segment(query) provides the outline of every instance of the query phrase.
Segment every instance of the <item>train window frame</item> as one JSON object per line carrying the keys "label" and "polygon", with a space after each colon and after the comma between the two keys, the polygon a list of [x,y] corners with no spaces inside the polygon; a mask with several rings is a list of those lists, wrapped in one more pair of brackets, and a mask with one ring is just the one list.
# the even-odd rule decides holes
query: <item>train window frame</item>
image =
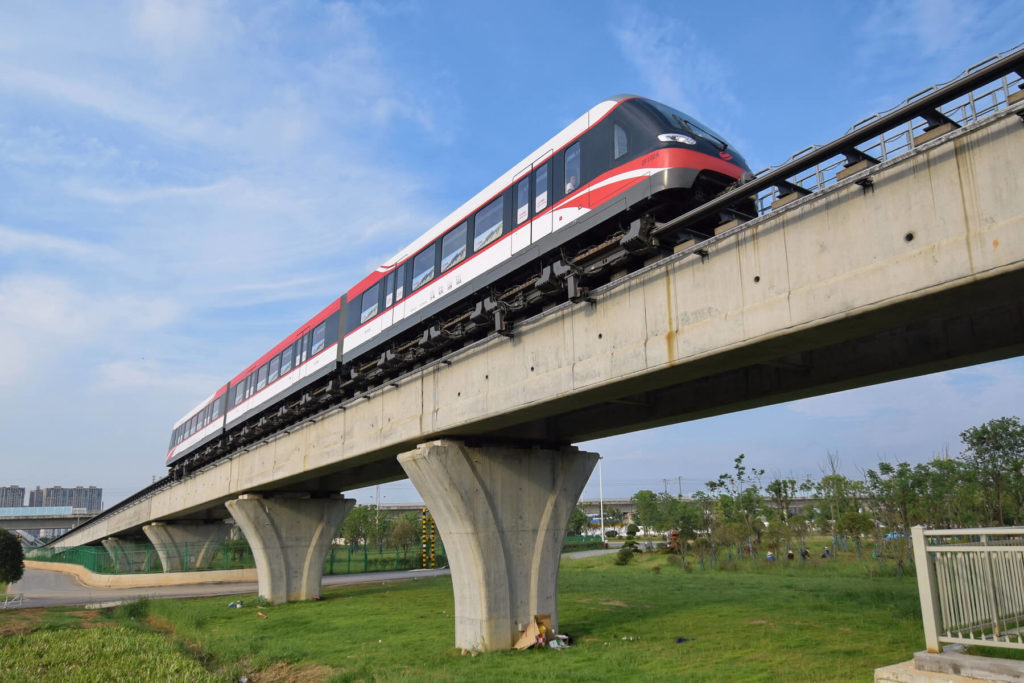
{"label": "train window frame", "polygon": [[[565,148],[562,158],[563,164],[563,181],[565,185],[565,196],[572,194],[582,186],[582,146],[580,140],[577,140]],[[570,178],[575,178],[575,183],[570,182]]]}
{"label": "train window frame", "polygon": [[312,332],[311,343],[312,341],[310,357],[315,355],[324,349],[326,345],[326,320],[315,327]]}
{"label": "train window frame", "polygon": [[220,417],[222,410],[222,402],[224,398],[223,396],[215,400],[213,404],[213,409],[212,420]]}
{"label": "train window frame", "polygon": [[268,364],[268,384],[269,384],[277,380],[280,375],[280,355],[276,355],[271,358]]}
{"label": "train window frame", "polygon": [[625,156],[629,153],[629,137],[626,128],[618,123],[613,123],[613,160],[617,160]]}
{"label": "train window frame", "polygon": [[466,259],[468,255],[467,239],[469,222],[467,219],[442,236],[440,241],[441,245],[441,256],[440,273],[446,272]]}
{"label": "train window frame", "polygon": [[258,392],[267,386],[267,376],[268,364],[264,364],[257,370],[256,377],[256,391]]}
{"label": "train window frame", "polygon": [[[412,281],[410,287],[410,292],[414,292],[420,289],[434,279],[436,268],[436,242],[434,242],[414,256],[412,260]],[[424,266],[429,262],[429,270]],[[423,270],[420,270],[422,259]]]}
{"label": "train window frame", "polygon": [[375,317],[380,311],[380,280],[369,288],[364,291],[360,297],[360,324],[363,324]]}
{"label": "train window frame", "polygon": [[283,376],[292,370],[293,350],[293,345],[289,344],[282,352],[280,356],[281,360],[280,365],[280,376]]}
{"label": "train window frame", "polygon": [[[478,252],[494,242],[504,234],[505,230],[504,199],[504,195],[500,195],[479,210],[474,214],[473,237],[473,253]],[[482,224],[480,219],[490,212],[495,212],[499,219],[498,223],[493,224],[481,233],[480,228]]]}
{"label": "train window frame", "polygon": [[[535,169],[533,173],[533,184],[534,188],[533,197],[534,215],[536,216],[548,208],[551,204],[551,175],[550,162],[546,161]],[[543,181],[543,192],[539,189]]]}
{"label": "train window frame", "polygon": [[515,225],[521,225],[530,219],[531,195],[531,175],[528,174],[515,183],[514,198],[514,209],[516,213]]}
{"label": "train window frame", "polygon": [[395,272],[393,270],[385,276],[383,290],[384,297],[383,310],[390,308],[394,302],[394,295],[393,297]]}
{"label": "train window frame", "polygon": [[398,265],[395,271],[395,295],[394,300],[396,304],[404,298],[406,282],[406,272],[411,269],[406,267],[409,262],[403,262],[402,264]]}

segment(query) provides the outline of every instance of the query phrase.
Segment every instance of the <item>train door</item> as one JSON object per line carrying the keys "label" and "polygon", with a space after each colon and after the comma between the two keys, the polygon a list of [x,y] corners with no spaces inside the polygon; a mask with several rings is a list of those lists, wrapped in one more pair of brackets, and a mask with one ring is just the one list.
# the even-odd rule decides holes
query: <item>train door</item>
{"label": "train door", "polygon": [[552,153],[548,151],[532,164],[531,182],[532,190],[532,200],[531,212],[534,217],[531,226],[531,241],[535,242],[552,231]]}
{"label": "train door", "polygon": [[531,186],[533,165],[529,165],[514,175],[512,189],[511,222],[511,253],[516,253],[531,244],[530,224],[531,208]]}

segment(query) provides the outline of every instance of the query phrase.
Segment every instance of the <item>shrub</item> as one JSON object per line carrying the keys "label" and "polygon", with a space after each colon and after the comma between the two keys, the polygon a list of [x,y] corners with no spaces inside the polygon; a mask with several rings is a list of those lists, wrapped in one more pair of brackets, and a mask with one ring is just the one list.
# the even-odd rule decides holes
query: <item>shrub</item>
{"label": "shrub", "polygon": [[605,534],[607,538],[614,538],[618,536],[618,531],[614,530],[607,530]]}
{"label": "shrub", "polygon": [[639,528],[637,524],[632,523],[627,526],[627,536],[633,537],[639,532]]}
{"label": "shrub", "polygon": [[633,559],[634,555],[633,549],[627,546],[623,546],[617,553],[614,562],[617,565],[626,565]]}

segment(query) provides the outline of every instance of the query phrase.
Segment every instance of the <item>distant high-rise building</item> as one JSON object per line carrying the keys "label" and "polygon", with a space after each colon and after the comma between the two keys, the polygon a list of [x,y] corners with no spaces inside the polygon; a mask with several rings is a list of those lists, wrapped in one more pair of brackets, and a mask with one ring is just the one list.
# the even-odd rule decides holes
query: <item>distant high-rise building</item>
{"label": "distant high-rise building", "polygon": [[0,508],[7,507],[24,507],[25,489],[19,486],[12,485],[10,486],[0,487]]}
{"label": "distant high-rise building", "polygon": [[43,489],[37,488],[29,493],[30,505],[35,506],[69,506],[86,510],[88,512],[98,512],[102,510],[102,489],[94,486],[85,487],[79,486],[69,488],[54,486]]}

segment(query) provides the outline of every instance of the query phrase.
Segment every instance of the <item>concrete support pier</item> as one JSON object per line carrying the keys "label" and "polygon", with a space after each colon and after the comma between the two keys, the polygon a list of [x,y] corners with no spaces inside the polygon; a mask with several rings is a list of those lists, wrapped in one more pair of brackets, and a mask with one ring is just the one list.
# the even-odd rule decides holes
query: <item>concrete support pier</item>
{"label": "concrete support pier", "polygon": [[471,446],[450,439],[422,443],[416,450],[399,455],[398,460],[434,517],[446,548],[454,587],[456,646],[467,650],[484,651],[511,649],[534,614],[549,614],[557,633],[557,581],[560,557],[569,517],[599,457],[569,446],[561,449],[493,445]]}
{"label": "concrete support pier", "polygon": [[216,552],[227,536],[230,530],[227,524],[222,521],[205,523],[192,523],[180,522],[168,523],[158,522],[143,526],[142,529],[158,553],[165,572],[173,572],[208,568]]}
{"label": "concrete support pier", "polygon": [[102,540],[101,543],[113,560],[116,571],[126,573],[148,571],[150,559],[155,562],[155,558],[151,557],[151,551],[132,550],[132,545],[116,537],[109,537]]}
{"label": "concrete support pier", "polygon": [[346,499],[337,494],[327,498],[312,498],[307,494],[300,494],[267,498],[257,494],[246,494],[235,500],[226,501],[226,506],[247,539],[252,550],[256,564],[260,596],[273,604],[319,598],[325,557],[338,528],[355,503],[354,499]]}

